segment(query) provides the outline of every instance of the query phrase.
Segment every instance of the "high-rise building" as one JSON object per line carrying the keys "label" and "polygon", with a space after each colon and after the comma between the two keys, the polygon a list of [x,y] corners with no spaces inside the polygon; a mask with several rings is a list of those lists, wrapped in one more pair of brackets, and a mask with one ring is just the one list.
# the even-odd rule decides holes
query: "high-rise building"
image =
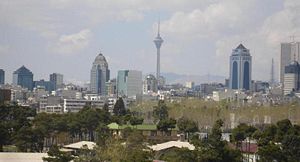
{"label": "high-rise building", "polygon": [[54,90],[61,88],[63,88],[63,75],[58,73],[52,73],[54,74],[50,74],[49,80],[51,81],[49,82],[52,82],[54,86]]}
{"label": "high-rise building", "polygon": [[229,85],[231,89],[241,89],[250,90],[251,86],[252,60],[252,58],[250,54],[249,49],[246,49],[241,43],[237,48],[232,50],[232,54],[230,57],[230,85]]}
{"label": "high-rise building", "polygon": [[55,84],[54,86],[54,82],[48,81],[46,81],[42,79],[38,81],[34,81],[33,83],[33,87],[36,88],[40,87],[44,87],[46,91],[50,92],[54,90]]}
{"label": "high-rise building", "polygon": [[289,65],[285,67],[284,82],[284,95],[291,94],[292,92],[296,92],[300,90],[300,66],[298,62],[297,61],[293,61],[293,62],[289,64]]}
{"label": "high-rise building", "polygon": [[106,95],[111,96],[115,95],[116,93],[116,79],[111,79],[113,80],[108,80],[110,81],[106,82]]}
{"label": "high-rise building", "polygon": [[90,84],[90,89],[92,93],[103,95],[106,95],[106,83],[109,79],[110,77],[110,71],[108,68],[108,64],[104,56],[100,53],[95,59],[93,63],[91,71]]}
{"label": "high-rise building", "polygon": [[195,84],[193,81],[190,81],[186,82],[186,83],[185,87],[191,89],[193,89]]}
{"label": "high-rise building", "polygon": [[300,42],[291,42],[287,43],[281,43],[281,48],[280,65],[280,82],[283,83],[284,81],[285,67],[289,65],[292,61],[296,61],[299,62],[300,60]]}
{"label": "high-rise building", "polygon": [[[158,81],[160,77],[160,49],[163,42],[163,40],[160,35],[160,22],[158,22],[158,30],[157,37],[155,37],[154,41],[157,51],[157,62],[156,77]],[[157,83],[159,84],[159,82]],[[161,85],[157,85],[159,86]]]}
{"label": "high-rise building", "polygon": [[142,93],[142,73],[141,71],[133,70],[120,70],[119,72],[118,70],[117,83],[117,92],[119,96],[125,96],[130,98],[134,98],[138,95],[141,95]]}
{"label": "high-rise building", "polygon": [[27,89],[32,90],[33,88],[33,73],[28,69],[24,66],[23,66],[18,69],[19,70],[14,71],[13,76],[13,84],[15,85],[19,85],[25,88],[29,88]]}
{"label": "high-rise building", "polygon": [[2,69],[0,69],[0,85],[3,84],[5,84],[5,71]]}
{"label": "high-rise building", "polygon": [[158,84],[157,80],[154,75],[150,74],[148,75],[144,78],[143,85],[143,93],[146,94],[154,92],[157,92],[157,87],[158,89],[157,84]]}

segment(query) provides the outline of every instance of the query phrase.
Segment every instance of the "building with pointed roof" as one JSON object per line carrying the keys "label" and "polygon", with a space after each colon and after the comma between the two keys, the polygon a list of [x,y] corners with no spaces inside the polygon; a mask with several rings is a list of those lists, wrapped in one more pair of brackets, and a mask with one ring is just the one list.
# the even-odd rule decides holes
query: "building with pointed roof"
{"label": "building with pointed roof", "polygon": [[15,85],[19,85],[24,88],[28,88],[26,89],[31,90],[33,89],[33,73],[23,65],[23,66],[18,69],[15,72],[14,70],[13,77],[13,84]]}
{"label": "building with pointed roof", "polygon": [[101,52],[100,54],[98,54],[93,63],[91,71],[90,86],[90,88],[91,92],[97,94],[102,95],[106,95],[106,82],[109,80],[110,76],[110,71],[108,67],[108,64],[105,58]]}
{"label": "building with pointed roof", "polygon": [[252,63],[252,57],[250,54],[249,49],[245,48],[243,44],[238,44],[240,45],[236,48],[232,50],[232,54],[230,57],[230,75],[229,84],[230,89],[241,89],[250,90],[251,88],[251,83]]}

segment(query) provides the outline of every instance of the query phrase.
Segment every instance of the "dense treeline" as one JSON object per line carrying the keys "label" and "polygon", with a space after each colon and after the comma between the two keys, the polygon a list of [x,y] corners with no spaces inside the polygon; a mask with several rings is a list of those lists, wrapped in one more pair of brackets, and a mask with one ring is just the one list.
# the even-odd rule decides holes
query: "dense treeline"
{"label": "dense treeline", "polygon": [[[107,108],[101,109],[94,109],[87,107],[83,108],[79,113],[51,114],[40,113],[36,114],[34,109],[27,107],[23,107],[16,105],[4,105],[0,106],[0,151],[3,151],[3,146],[8,145],[13,145],[17,147],[18,151],[29,152],[41,152],[50,148],[49,154],[50,156],[46,161],[106,161],[150,161],[154,159],[160,159],[168,161],[191,161],[206,162],[213,161],[217,162],[228,161],[238,162],[243,160],[242,152],[240,150],[242,143],[252,140],[256,140],[259,147],[257,153],[260,157],[260,161],[281,161],[285,162],[294,161],[300,161],[300,125],[294,125],[287,119],[279,121],[275,124],[252,126],[242,123],[232,130],[232,144],[221,140],[221,135],[225,123],[221,120],[217,120],[210,131],[207,138],[200,139],[196,133],[198,130],[198,124],[185,116],[176,120],[169,117],[169,108],[164,102],[160,101],[154,108],[153,116],[159,130],[167,132],[168,129],[173,128],[177,125],[180,131],[185,134],[187,139],[195,146],[195,150],[181,149],[177,148],[168,150],[161,154],[153,153],[147,146],[148,142],[139,131],[128,128],[124,133],[123,138],[113,137],[109,134],[107,124],[114,122],[121,124],[130,124],[135,125],[143,123],[143,119],[135,116],[134,113],[125,109],[122,99],[119,99],[115,106],[113,111],[114,115],[110,115]],[[76,142],[82,140],[94,141],[99,145],[93,150],[87,150],[83,149],[74,156],[60,151],[58,145]]]}
{"label": "dense treeline", "polygon": [[1,105],[0,110],[0,151],[3,151],[3,145],[13,145],[17,147],[18,151],[27,152],[41,152],[50,148],[51,146],[71,143],[83,140],[91,141],[95,141],[100,144],[108,134],[108,130],[107,125],[112,122],[116,122],[122,124],[129,122],[135,124],[139,124],[143,122],[143,120],[134,116],[131,112],[125,110],[123,101],[120,97],[114,109],[114,112],[120,112],[113,116],[105,109],[93,109],[87,106],[85,107],[77,113],[51,114],[42,113],[36,114],[34,109],[28,107],[24,107],[16,105]]}
{"label": "dense treeline", "polygon": [[2,105],[0,109],[1,118],[0,127],[0,149],[2,152],[3,145],[16,145],[19,151],[41,152],[44,148],[48,148],[54,145],[63,144],[83,140],[95,141],[99,137],[96,137],[100,131],[103,132],[107,125],[111,120],[110,114],[106,111],[98,109],[93,109],[86,107],[78,113],[54,114],[47,114],[45,113],[35,114],[35,110],[27,107],[23,107],[15,105],[11,106],[6,106]]}

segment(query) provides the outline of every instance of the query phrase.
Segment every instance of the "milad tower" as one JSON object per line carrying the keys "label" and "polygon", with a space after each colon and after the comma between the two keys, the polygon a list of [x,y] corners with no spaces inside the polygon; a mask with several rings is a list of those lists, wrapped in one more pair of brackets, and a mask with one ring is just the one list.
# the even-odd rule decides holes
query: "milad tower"
{"label": "milad tower", "polygon": [[160,48],[163,42],[163,40],[160,36],[160,20],[158,23],[158,30],[157,37],[155,37],[154,42],[157,49],[157,65],[156,74],[156,78],[158,83],[158,87],[160,87],[160,83],[159,85],[160,81]]}

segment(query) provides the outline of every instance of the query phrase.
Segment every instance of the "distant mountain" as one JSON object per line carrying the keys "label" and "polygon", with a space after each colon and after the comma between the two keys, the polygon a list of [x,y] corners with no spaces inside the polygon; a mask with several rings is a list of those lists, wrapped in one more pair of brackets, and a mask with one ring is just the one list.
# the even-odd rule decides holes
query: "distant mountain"
{"label": "distant mountain", "polygon": [[172,73],[161,73],[163,74],[161,75],[165,77],[168,84],[177,83],[185,84],[185,82],[190,81],[192,81],[196,83],[194,84],[208,83],[212,82],[225,83],[225,76],[212,75],[206,74],[208,75],[188,75]]}

